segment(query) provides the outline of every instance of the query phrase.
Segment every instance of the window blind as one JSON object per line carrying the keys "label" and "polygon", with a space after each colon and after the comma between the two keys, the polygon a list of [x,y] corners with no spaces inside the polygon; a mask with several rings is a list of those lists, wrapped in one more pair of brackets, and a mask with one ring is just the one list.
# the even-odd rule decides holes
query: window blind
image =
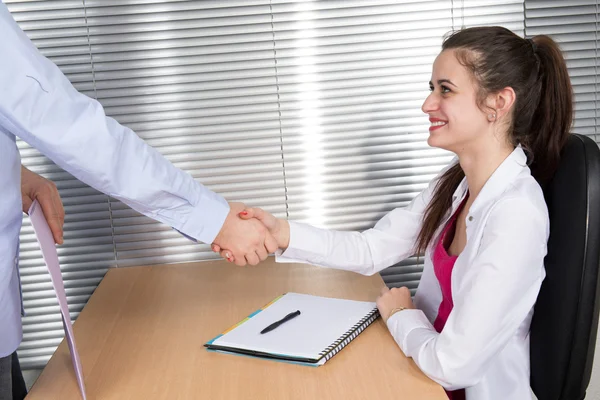
{"label": "window blind", "polygon": [[[179,167],[231,201],[241,201],[268,209],[276,215],[335,229],[365,230],[394,207],[405,206],[452,157],[449,153],[427,147],[428,120],[419,109],[427,94],[432,65],[446,32],[466,26],[500,24],[523,35],[523,0],[489,1],[239,1],[77,0],[31,1],[5,0],[13,16],[42,52],[57,64],[81,92],[102,102],[108,114],[129,127]],[[66,207],[65,244],[58,249],[74,320],[108,268],[209,259],[216,257],[206,245],[197,245],[72,178],[26,144],[19,142],[24,165],[56,182]],[[26,220],[21,237],[21,265],[26,309],[24,341],[18,352],[25,369],[43,367],[62,338],[62,327],[58,307],[30,226]],[[422,267],[413,257],[383,272],[387,284],[416,287]]]}
{"label": "window blind", "polygon": [[526,0],[525,4],[526,32],[528,37],[540,34],[550,35],[558,42],[565,56],[571,79],[573,85],[575,105],[574,132],[591,136],[600,144],[600,124],[598,111],[599,103],[599,54],[598,50],[599,6],[599,0],[554,1]]}
{"label": "window blind", "polygon": [[[283,217],[285,201],[273,37],[269,4],[262,1],[136,1],[124,3],[119,1],[85,0],[85,8],[94,77],[93,82],[86,82],[85,86],[106,108],[107,113],[132,129],[176,165],[192,174],[195,178],[230,201],[240,201],[265,208]],[[123,204],[111,199],[110,204],[118,266],[127,266],[202,260],[215,258],[208,245],[199,245],[191,242],[166,226],[139,214]]]}

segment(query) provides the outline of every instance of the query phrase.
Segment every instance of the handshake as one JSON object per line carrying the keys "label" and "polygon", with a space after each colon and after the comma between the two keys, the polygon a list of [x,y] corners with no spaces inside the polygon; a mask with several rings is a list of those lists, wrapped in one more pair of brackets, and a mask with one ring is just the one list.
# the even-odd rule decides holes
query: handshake
{"label": "handshake", "polygon": [[286,249],[289,244],[290,230],[287,220],[277,218],[268,212],[258,208],[246,208],[243,203],[229,203],[230,211],[220,231],[216,237],[211,247],[213,251],[219,253],[222,257],[239,266],[256,265],[267,258],[270,253],[274,253],[278,249]]}

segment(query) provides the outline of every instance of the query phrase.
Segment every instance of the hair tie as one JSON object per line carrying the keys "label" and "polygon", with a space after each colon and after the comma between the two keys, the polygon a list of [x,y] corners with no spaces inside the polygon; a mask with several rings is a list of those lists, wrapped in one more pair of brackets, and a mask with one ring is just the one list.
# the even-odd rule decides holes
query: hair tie
{"label": "hair tie", "polygon": [[537,51],[537,46],[533,40],[534,39],[529,38],[527,39],[526,39],[530,45],[534,53],[534,55]]}

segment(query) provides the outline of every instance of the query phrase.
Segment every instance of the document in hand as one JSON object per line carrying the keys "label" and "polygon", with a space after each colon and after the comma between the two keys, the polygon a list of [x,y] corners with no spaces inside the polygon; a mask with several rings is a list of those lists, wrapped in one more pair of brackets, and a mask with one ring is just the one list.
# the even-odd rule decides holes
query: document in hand
{"label": "document in hand", "polygon": [[51,231],[39,203],[36,199],[32,204],[29,210],[29,217],[42,252],[43,258],[47,266],[53,286],[60,308],[66,340],[70,351],[72,363],[79,388],[83,400],[87,400],[81,363],[77,349],[69,312],[67,300],[64,285],[62,278],[57,251]]}
{"label": "document in hand", "polygon": [[[347,345],[355,338],[379,316],[375,303],[342,299],[322,297],[296,293],[286,293],[255,312],[222,334],[204,344],[209,350],[285,361],[315,366],[322,365]],[[266,327],[271,327],[267,332],[261,333]],[[269,326],[280,321],[274,328]]]}

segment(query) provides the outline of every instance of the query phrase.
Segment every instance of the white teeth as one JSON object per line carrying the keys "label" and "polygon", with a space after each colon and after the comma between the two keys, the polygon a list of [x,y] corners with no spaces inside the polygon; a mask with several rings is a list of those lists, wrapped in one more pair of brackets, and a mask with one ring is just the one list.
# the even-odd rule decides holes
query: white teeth
{"label": "white teeth", "polygon": [[433,122],[432,121],[431,126],[441,126],[446,125],[446,122],[442,121],[435,121],[437,122]]}

